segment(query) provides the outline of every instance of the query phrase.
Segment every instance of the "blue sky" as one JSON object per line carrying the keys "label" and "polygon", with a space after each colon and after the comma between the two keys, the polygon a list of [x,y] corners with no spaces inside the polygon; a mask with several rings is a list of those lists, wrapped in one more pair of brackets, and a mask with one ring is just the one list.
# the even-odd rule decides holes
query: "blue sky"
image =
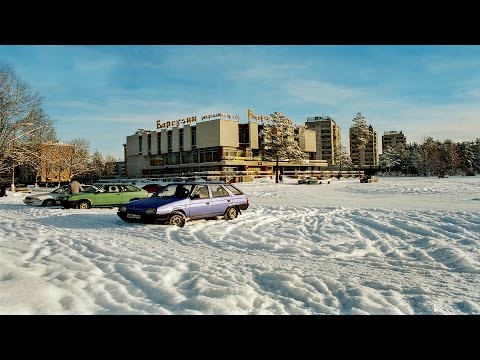
{"label": "blue sky", "polygon": [[58,137],[64,142],[83,137],[90,143],[90,150],[123,159],[123,142],[139,128],[155,130],[156,120],[165,121],[220,112],[240,115],[242,121],[246,121],[247,108],[252,108],[256,114],[270,114],[279,110],[299,124],[303,124],[308,116],[330,115],[342,128],[342,142],[348,149],[348,130],[356,113],[360,111],[381,137],[385,131],[403,130],[409,142],[421,142],[427,135],[439,140],[451,139],[455,141],[474,140],[480,136],[480,46],[454,46],[318,45],[271,45],[246,46],[242,45],[114,46],[52,46],[48,45],[14,46],[0,46],[0,65],[7,65],[44,98],[43,107],[55,123]]}

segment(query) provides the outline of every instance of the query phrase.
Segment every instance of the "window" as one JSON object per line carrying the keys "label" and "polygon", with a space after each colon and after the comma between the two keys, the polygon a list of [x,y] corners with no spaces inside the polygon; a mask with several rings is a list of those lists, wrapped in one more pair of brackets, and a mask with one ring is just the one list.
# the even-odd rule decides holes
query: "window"
{"label": "window", "polygon": [[172,133],[170,130],[168,133],[168,152],[171,152],[173,148],[172,145]]}
{"label": "window", "polygon": [[196,127],[192,127],[191,130],[191,140],[192,148],[195,148],[197,144],[196,139]]}
{"label": "window", "polygon": [[160,132],[158,133],[157,142],[158,154],[162,153],[161,152],[161,134]]}
{"label": "window", "polygon": [[142,154],[143,138],[140,134],[139,139],[139,154]]}
{"label": "window", "polygon": [[148,150],[150,153],[151,149],[151,134],[149,133],[147,137]]}
{"label": "window", "polygon": [[184,143],[184,129],[182,128],[183,129],[179,129],[179,137],[180,149],[183,149]]}
{"label": "window", "polygon": [[209,194],[207,185],[197,185],[193,191],[191,196],[193,200],[196,199],[206,199],[210,197]]}
{"label": "window", "polygon": [[235,195],[242,195],[243,193],[235,187],[229,184],[226,184],[225,187],[229,190]]}
{"label": "window", "polygon": [[222,197],[229,196],[229,193],[220,185],[216,186],[213,186],[212,189],[212,197]]}
{"label": "window", "polygon": [[242,144],[248,144],[249,142],[249,131],[248,124],[243,124],[239,125],[239,143]]}

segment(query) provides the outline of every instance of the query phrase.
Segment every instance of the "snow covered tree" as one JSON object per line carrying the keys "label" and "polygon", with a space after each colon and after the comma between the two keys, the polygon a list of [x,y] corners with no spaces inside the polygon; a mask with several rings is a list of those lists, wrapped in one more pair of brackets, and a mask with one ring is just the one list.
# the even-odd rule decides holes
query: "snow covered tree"
{"label": "snow covered tree", "polygon": [[452,141],[453,140],[448,139],[441,143],[439,147],[440,163],[440,171],[439,175],[443,175],[447,174],[454,175],[459,166],[459,158],[457,144]]}
{"label": "snow covered tree", "polygon": [[264,118],[265,123],[259,134],[261,137],[261,142],[263,150],[262,158],[267,161],[275,161],[276,165],[275,170],[275,182],[279,183],[279,160],[301,162],[306,156],[300,148],[297,140],[298,136],[295,132],[292,120],[285,116],[280,112],[275,112],[268,117]]}
{"label": "snow covered tree", "polygon": [[460,161],[459,165],[461,170],[465,174],[474,173],[475,153],[475,143],[472,141],[465,141],[457,144]]}
{"label": "snow covered tree", "polygon": [[360,149],[364,149],[366,145],[370,140],[372,135],[367,124],[363,116],[360,112],[352,119],[353,124],[350,128],[350,133],[354,138],[357,145]]}
{"label": "snow covered tree", "polygon": [[387,169],[389,174],[391,171],[392,166],[393,168],[399,165],[401,161],[400,158],[400,152],[398,148],[399,147],[387,146],[384,152],[381,154],[380,159],[380,166],[388,168]]}
{"label": "snow covered tree", "polygon": [[343,167],[348,167],[352,165],[352,161],[350,156],[345,146],[340,143],[339,143],[335,146],[334,151],[334,161],[335,165],[339,166],[339,171],[341,172]]}
{"label": "snow covered tree", "polygon": [[473,148],[474,150],[474,161],[473,163],[474,167],[474,171],[480,172],[480,138],[477,138],[475,141]]}
{"label": "snow covered tree", "polygon": [[372,138],[373,135],[362,114],[359,112],[352,120],[353,123],[349,130],[350,140],[352,148],[357,147],[360,151],[360,164],[364,164],[365,160],[364,157],[365,155],[363,151],[368,143]]}
{"label": "snow covered tree", "polygon": [[411,144],[406,144],[403,150],[400,154],[400,167],[403,174],[419,174],[420,150],[420,146],[416,143]]}
{"label": "snow covered tree", "polygon": [[422,175],[431,176],[440,173],[440,159],[439,148],[440,142],[436,141],[431,137],[427,137],[420,146],[420,155],[419,168]]}

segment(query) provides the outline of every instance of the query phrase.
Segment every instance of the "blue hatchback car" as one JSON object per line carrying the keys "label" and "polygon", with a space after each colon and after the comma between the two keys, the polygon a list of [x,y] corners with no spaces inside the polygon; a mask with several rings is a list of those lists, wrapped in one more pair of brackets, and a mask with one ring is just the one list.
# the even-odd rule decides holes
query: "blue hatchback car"
{"label": "blue hatchback car", "polygon": [[118,216],[124,221],[148,223],[160,223],[174,225],[183,227],[188,219],[192,219],[213,218],[218,216],[222,216],[228,220],[235,219],[241,211],[248,209],[249,203],[246,195],[233,185],[217,182],[188,182],[186,183],[176,183],[168,184],[150,197],[130,202],[119,207]]}

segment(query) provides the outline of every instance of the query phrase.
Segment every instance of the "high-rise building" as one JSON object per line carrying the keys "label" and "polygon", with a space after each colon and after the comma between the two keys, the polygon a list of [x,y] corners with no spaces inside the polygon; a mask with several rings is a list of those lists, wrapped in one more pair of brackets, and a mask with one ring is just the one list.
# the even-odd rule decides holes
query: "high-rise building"
{"label": "high-rise building", "polygon": [[358,165],[362,166],[367,165],[378,165],[379,160],[378,147],[378,135],[376,131],[375,132],[370,124],[369,129],[371,135],[369,140],[363,149],[360,149],[359,143],[357,142],[352,133],[351,128],[349,133],[350,139],[350,154],[352,161],[353,165]]}
{"label": "high-rise building", "polygon": [[401,144],[405,145],[406,143],[406,138],[402,131],[385,131],[383,136],[382,137],[382,153],[384,152],[387,146],[391,146],[394,147],[399,144]]}
{"label": "high-rise building", "polygon": [[326,160],[329,165],[335,165],[334,156],[334,150],[337,145],[342,143],[341,142],[340,128],[332,118],[328,116],[318,116],[314,117],[308,117],[305,126],[308,129],[314,129],[316,132],[316,160]]}

